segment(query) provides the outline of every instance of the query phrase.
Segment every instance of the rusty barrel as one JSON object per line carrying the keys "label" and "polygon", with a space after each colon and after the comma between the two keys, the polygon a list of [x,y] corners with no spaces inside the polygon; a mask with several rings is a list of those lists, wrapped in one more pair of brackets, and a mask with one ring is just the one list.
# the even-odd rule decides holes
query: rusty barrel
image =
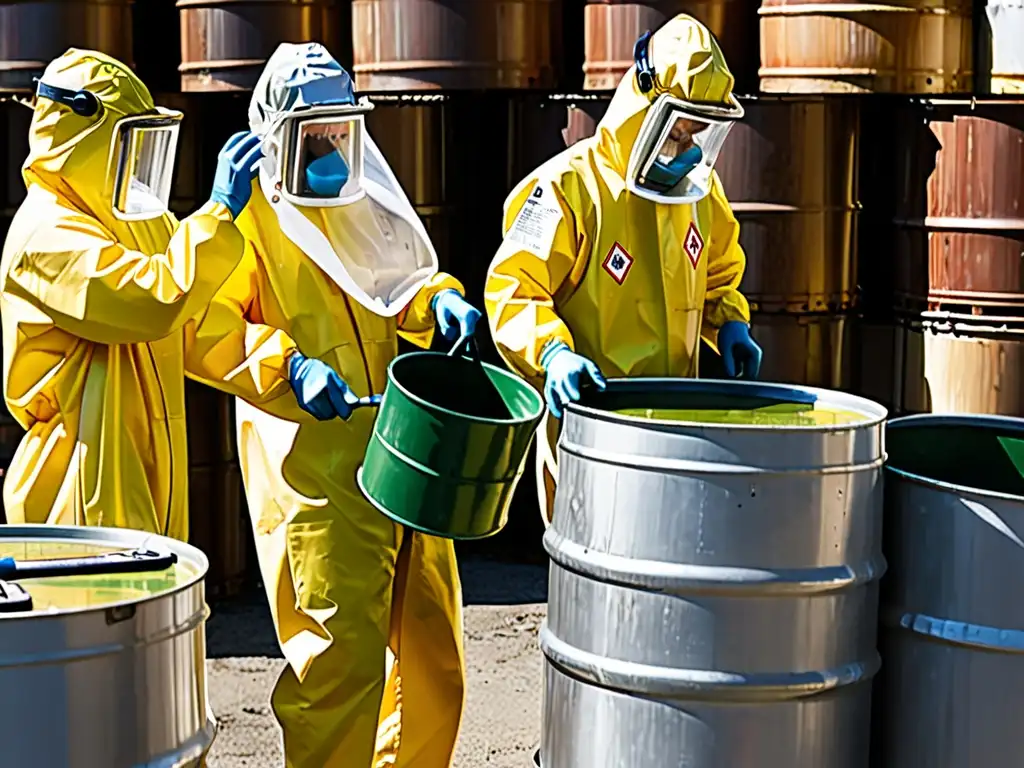
{"label": "rusty barrel", "polygon": [[249,564],[249,523],[243,499],[243,488],[236,447],[233,397],[188,380],[186,387],[189,459],[189,542],[203,551],[210,559],[210,569],[207,579],[207,592],[213,597],[228,597],[238,593],[244,584]]}
{"label": "rusty barrel", "polygon": [[753,0],[588,0],[584,10],[584,35],[585,41],[584,90],[608,90],[616,88],[621,78],[633,64],[633,49],[636,41],[646,30],[655,30],[678,13],[687,13],[707,25],[718,40],[736,80],[736,89],[741,93],[756,87],[757,28]]}
{"label": "rusty barrel", "polygon": [[920,94],[970,92],[972,87],[972,5],[965,0],[908,0],[880,3],[816,2],[805,0],[763,0],[760,10],[761,64],[761,91],[780,93],[841,93],[872,92]]}
{"label": "rusty barrel", "polygon": [[740,242],[746,254],[746,269],[741,288],[751,304],[753,334],[765,352],[761,376],[765,380],[837,388],[846,387],[850,377],[851,333],[856,302],[856,229],[859,205],[856,170],[858,147],[859,105],[853,98],[795,97],[768,97],[744,100],[745,118],[733,128],[716,165],[724,190],[740,225]]}
{"label": "rusty barrel", "polygon": [[334,54],[340,57],[348,48],[346,15],[335,0],[177,0],[180,17],[181,51],[181,90],[186,91],[221,91],[248,90],[253,88],[267,60],[281,42],[321,42]]}
{"label": "rusty barrel", "polygon": [[34,92],[33,78],[39,77],[49,62],[72,47],[99,50],[132,66],[132,29],[131,0],[38,0],[27,2],[0,3],[0,92]]}
{"label": "rusty barrel", "polygon": [[920,397],[907,405],[906,411],[967,412],[1024,416],[1024,397],[1019,384],[1024,371],[1024,264],[1024,216],[1019,209],[1024,196],[1024,106],[1018,102],[931,100],[907,105],[891,116],[899,152],[895,167],[899,168],[894,226],[895,240],[894,310],[903,334],[904,375]]}
{"label": "rusty barrel", "polygon": [[354,74],[360,91],[404,91],[494,88],[549,88],[555,85],[562,13],[561,0],[352,0]]}

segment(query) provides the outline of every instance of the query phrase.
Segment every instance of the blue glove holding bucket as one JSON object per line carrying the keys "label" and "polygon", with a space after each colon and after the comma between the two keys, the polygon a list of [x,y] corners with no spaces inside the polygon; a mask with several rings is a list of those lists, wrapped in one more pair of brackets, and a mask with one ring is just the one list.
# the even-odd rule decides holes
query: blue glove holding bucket
{"label": "blue glove holding bucket", "polygon": [[435,314],[440,332],[445,339],[451,342],[472,337],[475,333],[477,324],[482,315],[480,311],[467,302],[459,292],[453,289],[446,289],[437,294],[433,299],[432,308]]}
{"label": "blue glove holding bucket", "polygon": [[318,420],[325,421],[337,417],[347,421],[356,407],[373,406],[380,404],[380,396],[376,395],[359,399],[337,372],[324,362],[308,358],[296,350],[289,359],[289,380],[299,406]]}
{"label": "blue glove holding bucket", "polygon": [[740,378],[748,380],[753,380],[757,378],[763,354],[761,348],[750,336],[749,327],[746,323],[738,321],[732,321],[724,323],[718,334],[718,347],[721,354],[727,375],[732,378]]}
{"label": "blue glove holding bucket", "polygon": [[589,359],[575,353],[561,340],[548,345],[541,354],[540,365],[546,372],[544,395],[549,410],[556,418],[561,418],[564,406],[580,399],[580,388],[588,378],[601,390],[606,389],[606,382],[597,365]]}

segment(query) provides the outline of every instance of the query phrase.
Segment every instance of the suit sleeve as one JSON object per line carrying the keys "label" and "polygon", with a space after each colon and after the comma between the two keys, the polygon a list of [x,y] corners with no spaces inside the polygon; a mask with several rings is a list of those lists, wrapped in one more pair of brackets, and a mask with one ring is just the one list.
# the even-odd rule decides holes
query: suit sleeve
{"label": "suit sleeve", "polygon": [[716,175],[710,192],[712,215],[711,240],[712,247],[709,255],[707,285],[704,308],[704,319],[708,340],[714,343],[719,327],[730,321],[750,322],[750,309],[746,299],[738,289],[745,270],[745,255],[739,243],[739,225],[726,198]]}
{"label": "suit sleeve", "polygon": [[436,319],[433,307],[433,301],[439,293],[452,288],[465,297],[465,289],[457,279],[446,273],[439,272],[420,289],[412,301],[398,316],[398,334],[415,345],[425,349],[430,347],[436,325]]}
{"label": "suit sleeve", "polygon": [[306,422],[314,419],[298,407],[291,389],[288,372],[288,360],[298,346],[285,332],[261,323],[260,294],[256,251],[252,243],[247,243],[243,258],[202,314],[190,321],[185,329],[185,369],[188,377],[222,391],[239,397],[275,416],[297,422]]}
{"label": "suit sleeve", "polygon": [[490,266],[485,287],[485,306],[493,339],[501,355],[511,367],[530,380],[543,376],[540,358],[546,345],[560,341],[574,349],[574,341],[570,329],[559,315],[557,298],[566,288],[574,288],[580,281],[585,264],[580,255],[588,249],[578,214],[570,204],[561,183],[539,177],[529,179],[510,195],[505,205],[503,229],[504,239]]}
{"label": "suit sleeve", "polygon": [[[75,337],[101,344],[145,343],[165,337],[179,329],[208,303],[220,285],[226,280],[243,255],[244,240],[225,205],[211,202],[179,224],[165,252],[152,254],[125,248],[97,220],[58,204],[54,223],[36,228],[22,247],[5,259],[5,291],[45,313],[57,327]],[[50,211],[39,210],[40,220],[50,220]]]}

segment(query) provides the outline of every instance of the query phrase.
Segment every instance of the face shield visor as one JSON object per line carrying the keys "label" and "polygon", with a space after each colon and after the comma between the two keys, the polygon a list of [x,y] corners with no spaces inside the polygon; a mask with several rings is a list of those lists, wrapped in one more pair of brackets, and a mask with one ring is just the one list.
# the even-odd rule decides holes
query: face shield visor
{"label": "face shield visor", "polygon": [[126,221],[145,220],[167,214],[171,192],[182,113],[159,109],[156,114],[123,118],[115,125],[112,150],[114,171],[112,205],[115,217]]}
{"label": "face shield visor", "polygon": [[368,110],[361,105],[355,113],[352,106],[341,107],[331,106],[303,110],[284,119],[278,131],[281,150],[278,155],[280,164],[278,176],[282,181],[282,195],[295,205],[314,207],[331,207],[346,204],[362,195],[364,136],[363,113]]}
{"label": "face shield visor", "polygon": [[639,195],[663,202],[694,202],[706,196],[710,190],[711,174],[716,160],[732,127],[744,111],[738,103],[720,106],[689,103],[664,94],[651,105],[630,156],[629,175],[632,190]]}

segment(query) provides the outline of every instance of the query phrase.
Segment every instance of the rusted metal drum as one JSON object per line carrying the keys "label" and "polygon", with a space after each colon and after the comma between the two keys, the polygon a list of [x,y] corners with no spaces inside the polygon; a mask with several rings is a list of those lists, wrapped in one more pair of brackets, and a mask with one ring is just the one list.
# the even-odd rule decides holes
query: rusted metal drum
{"label": "rusted metal drum", "polygon": [[876,768],[972,768],[1019,765],[1020,724],[1019,713],[1024,700],[1024,608],[1016,586],[1024,572],[1021,533],[1024,528],[1024,479],[1021,466],[1024,423],[1017,419],[970,415],[926,415],[891,421],[886,430],[885,524],[883,542],[890,569],[882,583],[879,643],[884,663],[876,683],[875,731],[872,736]]}
{"label": "rusted metal drum", "polygon": [[180,17],[181,41],[181,87],[183,91],[249,90],[254,87],[266,61],[280,43],[314,41],[322,43],[338,57],[342,54],[341,44],[347,45],[347,26],[340,23],[348,14],[340,14],[336,0],[177,0]]}
{"label": "rusted metal drum", "polygon": [[856,172],[858,145],[859,107],[855,100],[807,96],[799,97],[772,97],[744,100],[745,118],[734,127],[715,166],[740,226],[740,242],[746,254],[746,270],[741,287],[752,307],[754,336],[766,351],[761,376],[765,380],[838,388],[848,385],[850,369],[852,313],[856,304],[856,230],[859,205]]}
{"label": "rusted metal drum", "polygon": [[894,364],[893,397],[900,404],[899,413],[911,414],[924,412],[993,414],[1024,417],[1024,317],[963,314],[944,311],[924,312],[920,318],[896,323],[894,354],[900,364]]}
{"label": "rusted metal drum", "polygon": [[357,88],[362,91],[401,91],[496,88],[549,88],[555,84],[562,12],[560,0],[352,0],[354,69]]}
{"label": "rusted metal drum", "polygon": [[1005,314],[1010,307],[1014,315],[1024,316],[1024,210],[1024,104],[1013,102],[932,102],[911,105],[898,118],[902,127],[899,138],[902,169],[896,215],[899,255],[896,279],[897,298],[907,309],[964,307],[987,308]]}
{"label": "rusted metal drum", "polygon": [[759,13],[761,20],[761,90],[765,92],[812,93],[886,92],[891,93],[969,93],[972,87],[972,4],[966,0],[913,0],[898,3],[880,4],[798,0],[763,0]]}
{"label": "rusted metal drum", "polygon": [[97,50],[112,56],[128,65],[132,65],[132,29],[131,0],[17,0],[0,4],[0,92],[34,92],[33,78],[40,76],[48,63],[72,47]]}
{"label": "rusted metal drum", "polygon": [[611,0],[588,0],[584,15],[585,57],[584,69],[584,88],[590,90],[615,89],[623,75],[633,64],[633,49],[636,41],[646,30],[656,30],[670,18],[680,13],[690,14],[709,27],[721,45],[730,68],[736,78],[738,91],[743,92],[756,87],[757,24],[754,12],[757,0]]}
{"label": "rusted metal drum", "polygon": [[233,398],[189,380],[186,385],[189,459],[189,543],[203,551],[210,559],[210,569],[207,579],[207,591],[212,597],[221,598],[237,594],[243,587],[249,564],[249,524],[243,501],[243,489],[235,441]]}
{"label": "rusted metal drum", "polygon": [[921,394],[906,401],[904,411],[924,410],[1024,415],[1022,336],[1024,329],[1024,271],[1021,264],[1024,240],[1024,105],[1014,102],[930,101],[908,104],[890,114],[898,148],[894,245],[894,313],[903,332],[903,386]]}

